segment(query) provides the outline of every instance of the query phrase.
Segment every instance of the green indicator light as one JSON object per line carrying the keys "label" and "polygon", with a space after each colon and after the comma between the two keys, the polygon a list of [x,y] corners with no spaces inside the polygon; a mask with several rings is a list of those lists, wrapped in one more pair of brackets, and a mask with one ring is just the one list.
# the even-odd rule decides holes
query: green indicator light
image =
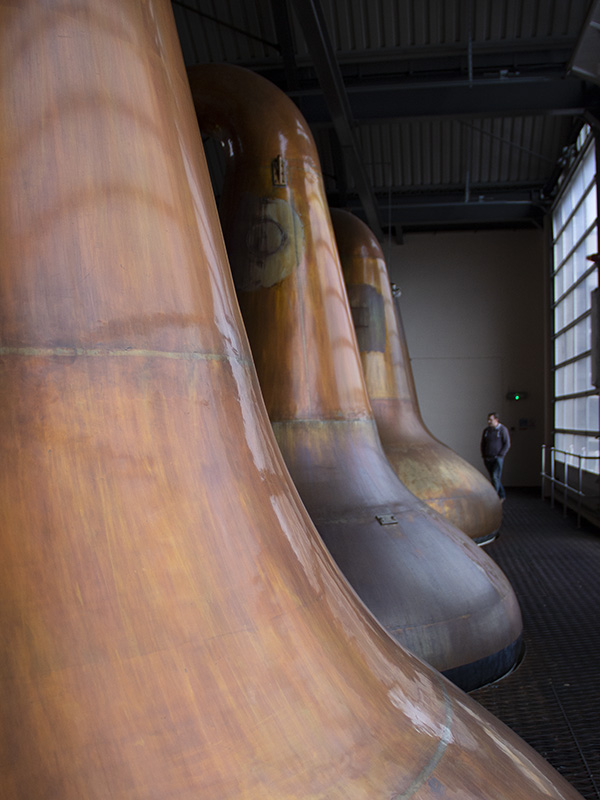
{"label": "green indicator light", "polygon": [[518,401],[527,399],[528,393],[523,391],[521,392],[508,392],[506,395],[506,399],[512,401]]}

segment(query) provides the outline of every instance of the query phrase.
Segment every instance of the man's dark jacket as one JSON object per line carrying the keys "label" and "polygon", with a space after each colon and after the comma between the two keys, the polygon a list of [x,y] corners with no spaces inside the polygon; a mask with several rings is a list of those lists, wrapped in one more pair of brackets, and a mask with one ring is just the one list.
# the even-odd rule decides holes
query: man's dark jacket
{"label": "man's dark jacket", "polygon": [[481,442],[481,454],[484,459],[495,458],[499,456],[504,457],[510,448],[510,437],[507,429],[503,424],[499,423],[496,427],[490,426],[486,427],[483,432]]}

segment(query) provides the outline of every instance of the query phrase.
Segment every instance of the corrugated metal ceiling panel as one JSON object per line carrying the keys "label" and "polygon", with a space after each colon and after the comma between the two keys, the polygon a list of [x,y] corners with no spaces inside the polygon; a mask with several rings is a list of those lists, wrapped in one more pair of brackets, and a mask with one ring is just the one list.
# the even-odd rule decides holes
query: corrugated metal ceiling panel
{"label": "corrugated metal ceiling panel", "polygon": [[[549,106],[565,81],[559,80],[585,22],[590,0],[320,0],[332,45],[357,116],[354,132],[369,178],[383,208],[392,196],[450,192],[477,195],[520,188],[526,193],[539,192],[556,176],[556,163],[576,131],[578,101],[561,94],[562,106]],[[293,11],[293,0],[172,0],[186,63],[227,62],[253,67],[289,90],[295,69],[300,107],[303,100],[314,113],[313,130],[321,159],[327,191],[343,203],[361,192],[349,166],[345,177],[331,148],[338,148],[332,122],[309,99],[321,96],[311,56]],[[210,143],[206,151],[218,194],[223,181],[223,157]],[[272,12],[278,1],[289,13],[291,41],[283,33]],[[469,100],[471,86],[494,97],[487,109]],[[529,106],[525,96],[528,84],[541,86],[539,105]],[[506,98],[505,87],[516,101],[513,107]]]}
{"label": "corrugated metal ceiling panel", "polygon": [[[447,120],[422,120],[360,125],[356,130],[368,173],[376,192],[384,192],[390,188],[406,191],[455,188],[466,185],[495,187],[505,185],[542,182],[561,154],[561,144],[570,127],[570,121],[562,117],[523,116],[506,118],[488,118],[471,121]],[[333,173],[330,137],[326,130],[319,130],[316,139],[326,178]],[[349,176],[349,190],[355,188]]]}
{"label": "corrugated metal ceiling panel", "polygon": [[[393,49],[402,50],[402,57],[410,56],[410,49],[461,47],[466,50],[470,37],[474,47],[494,45],[500,47],[513,43],[545,44],[546,40],[574,39],[578,35],[589,4],[588,0],[399,0],[393,4],[386,0],[321,0],[333,45],[341,60],[351,54],[354,60],[359,53],[361,58],[368,59]],[[299,57],[309,57],[305,42],[299,37]]]}
{"label": "corrugated metal ceiling panel", "polygon": [[246,64],[272,62],[279,63],[281,58],[269,0],[249,0],[245,3],[238,0],[185,0],[185,2],[173,2],[174,13],[180,37],[184,58],[187,64],[215,62],[222,62]]}
{"label": "corrugated metal ceiling panel", "polygon": [[[431,50],[467,49],[470,37],[474,48],[527,43],[531,46],[576,39],[589,6],[589,0],[396,0],[321,0],[332,44],[341,62],[350,58],[366,61],[389,56],[392,50],[403,58],[411,57],[424,48]],[[174,0],[173,5],[186,63],[204,63],[209,61],[251,64],[277,63],[281,60],[270,0]],[[310,55],[293,13],[289,14],[298,63],[311,63]]]}

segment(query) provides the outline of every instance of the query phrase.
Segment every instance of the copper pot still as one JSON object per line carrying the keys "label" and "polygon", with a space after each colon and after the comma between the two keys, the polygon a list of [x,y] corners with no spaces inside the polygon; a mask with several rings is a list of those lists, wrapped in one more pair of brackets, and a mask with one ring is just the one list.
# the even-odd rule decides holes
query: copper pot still
{"label": "copper pot still", "polygon": [[424,423],[420,410],[398,299],[393,293],[381,245],[366,224],[349,211],[331,208],[331,216],[353,317],[367,389],[384,451],[398,477],[409,490],[478,543],[487,544],[495,538],[501,523],[502,508],[496,492],[482,473],[433,436]]}
{"label": "copper pot still", "polygon": [[520,655],[522,622],[514,592],[498,566],[467,537],[407,490],[393,471],[382,449],[369,400],[315,147],[309,128],[294,104],[277,87],[249,71],[226,65],[201,65],[188,71],[201,132],[218,137],[228,154],[220,214],[241,307],[267,409],[286,464],[310,516],[344,575],[379,621],[401,643],[468,691],[498,678],[510,670]]}
{"label": "copper pot still", "polygon": [[434,798],[446,791],[468,798],[570,798],[578,796],[544,761],[482,709],[392,641],[357,600],[329,558],[296,495],[270,431],[233,290],[170,4],[165,0],[80,0],[76,3],[0,0],[2,77],[0,187],[1,420],[0,631],[0,767],[2,800],[199,800]]}

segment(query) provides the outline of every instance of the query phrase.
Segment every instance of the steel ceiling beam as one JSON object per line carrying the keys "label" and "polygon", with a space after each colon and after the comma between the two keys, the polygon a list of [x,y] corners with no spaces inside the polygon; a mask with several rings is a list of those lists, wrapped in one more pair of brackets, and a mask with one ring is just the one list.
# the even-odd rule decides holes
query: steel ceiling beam
{"label": "steel ceiling beam", "polygon": [[271,9],[276,30],[279,46],[283,61],[288,91],[296,90],[299,86],[299,81],[298,70],[293,45],[293,39],[287,4],[284,0],[271,0]]}
{"label": "steel ceiling beam", "polygon": [[[381,225],[378,204],[366,170],[360,148],[354,134],[355,124],[342,77],[329,36],[319,0],[290,0],[310,52],[324,98],[328,119],[332,122],[347,163],[353,175],[359,197],[369,226],[374,234],[381,240],[384,235]],[[304,99],[301,107],[304,114]]]}
{"label": "steel ceiling beam", "polygon": [[600,84],[600,60],[598,56],[600,45],[600,0],[595,0],[590,7],[589,13],[574,51],[569,66],[572,72],[596,84]]}
{"label": "steel ceiling beam", "polygon": [[[541,201],[529,191],[514,190],[509,193],[480,198],[476,192],[472,200],[465,202],[464,193],[457,192],[438,195],[394,197],[387,208],[382,197],[382,209],[388,216],[389,224],[394,227],[401,226],[405,229],[435,229],[460,226],[470,226],[479,228],[527,224],[540,225],[549,205]],[[348,208],[361,216],[360,209],[349,197]]]}
{"label": "steel ceiling beam", "polygon": [[[467,81],[423,81],[391,85],[381,83],[348,88],[347,95],[354,121],[360,122],[387,119],[508,116],[537,114],[546,115],[581,115],[589,108],[597,108],[600,104],[600,88],[592,86],[577,78],[512,78],[476,81],[470,86]],[[312,92],[293,93],[295,98],[301,94],[303,112],[310,125],[329,123],[327,108],[322,97]]]}

